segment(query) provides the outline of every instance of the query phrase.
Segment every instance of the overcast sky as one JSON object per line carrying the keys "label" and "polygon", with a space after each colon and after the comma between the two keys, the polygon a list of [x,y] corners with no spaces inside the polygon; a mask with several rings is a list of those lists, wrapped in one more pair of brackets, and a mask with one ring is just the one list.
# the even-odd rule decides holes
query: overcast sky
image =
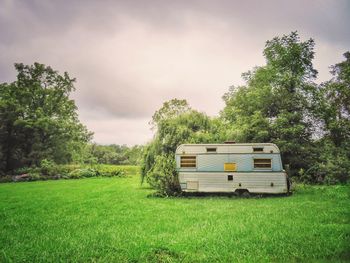
{"label": "overcast sky", "polygon": [[342,54],[350,48],[350,1],[322,0],[316,1],[308,0],[278,1],[188,0],[92,1],[86,0],[76,1],[22,0],[0,0],[0,82],[10,82],[15,80],[14,62],[29,64],[36,62],[47,64],[61,72],[66,71],[73,77],[77,78],[76,91],[73,96],[78,106],[80,119],[94,134],[94,142],[105,144],[111,143],[132,145],[145,143],[153,137],[148,123],[154,111],[161,107],[164,101],[174,98],[186,99],[192,107],[211,115],[216,115],[224,106],[221,97],[228,90],[229,86],[242,84],[241,73],[265,63],[262,53],[266,40],[298,30],[303,40],[314,38],[316,42],[316,57],[314,61],[315,68],[319,71],[319,82],[329,79],[328,67],[342,60]]}

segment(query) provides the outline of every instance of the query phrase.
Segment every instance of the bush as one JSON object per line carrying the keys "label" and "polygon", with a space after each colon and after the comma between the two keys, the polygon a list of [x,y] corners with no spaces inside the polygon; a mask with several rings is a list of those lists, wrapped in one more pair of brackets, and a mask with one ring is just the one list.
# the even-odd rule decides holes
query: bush
{"label": "bush", "polygon": [[345,183],[349,181],[350,177],[350,159],[347,150],[339,147],[335,147],[332,143],[325,141],[319,146],[318,151],[319,158],[309,169],[305,170],[301,169],[299,172],[300,180],[305,183],[322,184],[330,184]]}
{"label": "bush", "polygon": [[[0,182],[23,181],[30,181],[60,179],[74,179],[94,177],[100,176],[103,177],[122,177],[126,175],[125,169],[111,165],[97,165],[90,167],[79,165],[74,164],[68,165],[58,165],[51,161],[47,160],[43,160],[40,165],[40,167],[24,167],[16,170],[14,175],[4,176],[0,176]],[[128,174],[136,173],[136,168],[133,166],[126,167]]]}
{"label": "bush", "polygon": [[0,176],[0,183],[14,182],[13,181],[13,180],[12,176],[8,175],[3,175],[5,176]]}
{"label": "bush", "polygon": [[57,173],[56,175],[60,176],[62,178],[67,179],[69,178],[69,174],[73,171],[77,169],[80,169],[80,165],[57,165]]}
{"label": "bush", "polygon": [[44,175],[52,176],[57,174],[58,172],[58,166],[52,161],[47,159],[43,159],[40,164],[40,173]]}
{"label": "bush", "polygon": [[122,177],[126,175],[125,171],[119,168],[109,165],[97,165],[99,166],[94,166],[94,169],[96,169],[99,176],[108,177]]}
{"label": "bush", "polygon": [[120,177],[125,176],[125,172],[121,169],[116,167],[106,165],[101,165],[99,166],[95,166],[92,168],[83,168],[75,169],[68,174],[68,177],[73,179],[84,178],[100,176],[103,177]]}
{"label": "bush", "polygon": [[98,175],[98,172],[96,170],[89,168],[87,169],[78,169],[74,170],[69,173],[69,178],[75,179],[84,178],[94,177]]}
{"label": "bush", "polygon": [[43,179],[41,175],[37,172],[33,172],[29,173],[29,180],[31,181],[35,181]]}
{"label": "bush", "polygon": [[124,172],[119,170],[113,170],[111,171],[107,171],[101,172],[101,176],[109,177],[113,177],[124,176]]}
{"label": "bush", "polygon": [[178,172],[177,174],[175,159],[173,153],[168,155],[160,155],[156,157],[155,163],[151,170],[147,174],[147,181],[151,186],[157,190],[157,194],[163,196],[174,196],[178,195],[181,191],[180,186],[178,179]]}
{"label": "bush", "polygon": [[15,175],[28,174],[31,172],[32,172],[36,169],[32,167],[21,167],[23,168],[19,168],[14,171],[14,173]]}

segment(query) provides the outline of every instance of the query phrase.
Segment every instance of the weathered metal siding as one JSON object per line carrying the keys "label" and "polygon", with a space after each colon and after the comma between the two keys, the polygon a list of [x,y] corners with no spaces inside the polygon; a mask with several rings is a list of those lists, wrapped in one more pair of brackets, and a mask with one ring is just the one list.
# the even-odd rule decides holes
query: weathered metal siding
{"label": "weathered metal siding", "polygon": [[[176,161],[179,174],[180,184],[184,191],[215,192],[232,192],[238,189],[246,189],[253,193],[283,193],[287,192],[287,187],[286,176],[283,170],[281,159],[278,147],[273,144],[233,144],[235,145],[210,144],[206,145],[200,144],[198,145],[183,145],[179,146],[176,152]],[[195,168],[180,168],[180,155],[195,155],[197,159]],[[254,168],[254,158],[266,158],[271,159],[272,163],[271,169],[259,168],[261,169]],[[233,172],[224,171],[224,163],[236,163],[238,169]],[[253,147],[263,147],[263,152],[259,153],[253,153]],[[216,147],[216,153],[207,153],[207,147]],[[194,189],[190,190],[186,189],[187,182]],[[232,176],[234,180],[228,180],[228,175]]]}
{"label": "weathered metal siding", "polygon": [[[196,172],[192,173],[188,172],[183,172],[179,174],[180,183],[185,185],[187,181],[198,182],[198,189],[194,191],[203,192],[233,192],[238,189],[246,189],[252,193],[287,193],[287,184],[285,175],[283,172],[279,173],[273,172],[242,173],[236,172],[238,173],[206,173]],[[228,181],[228,175],[233,175],[233,181]],[[184,191],[188,191],[186,188]]]}
{"label": "weathered metal siding", "polygon": [[[197,154],[197,168],[180,168],[180,155],[176,155],[177,168],[181,171],[195,171],[212,172],[224,172],[224,163],[237,163],[237,172],[260,171],[281,171],[283,170],[279,154]],[[254,168],[254,158],[264,158],[271,159],[272,163],[272,169],[260,169]]]}

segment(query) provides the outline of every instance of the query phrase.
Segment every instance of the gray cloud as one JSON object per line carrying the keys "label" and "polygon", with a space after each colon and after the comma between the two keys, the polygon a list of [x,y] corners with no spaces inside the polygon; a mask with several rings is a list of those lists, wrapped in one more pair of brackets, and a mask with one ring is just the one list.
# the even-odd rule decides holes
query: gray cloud
{"label": "gray cloud", "polygon": [[[162,0],[142,1],[50,1],[29,0],[24,1],[0,0],[0,81],[12,81],[15,77],[12,64],[16,62],[32,63],[36,61],[47,64],[61,71],[68,71],[70,75],[77,78],[77,90],[73,95],[77,102],[81,118],[95,134],[95,139],[99,142],[108,143],[139,143],[150,138],[146,119],[150,119],[154,111],[160,107],[163,101],[176,97],[187,99],[193,107],[214,116],[223,106],[221,97],[230,85],[242,83],[241,73],[263,63],[262,51],[265,41],[277,35],[286,34],[293,30],[299,30],[303,38],[314,37],[317,43],[315,65],[320,70],[320,81],[328,78],[328,66],[342,60],[341,56],[350,45],[350,34],[347,33],[350,22],[350,5],[348,1],[213,1],[207,0],[185,1],[166,1]],[[129,140],[126,134],[136,132]]]}
{"label": "gray cloud", "polygon": [[295,29],[301,29],[314,32],[316,37],[349,44],[350,35],[346,33],[349,22],[350,2],[345,0],[334,1],[330,0],[315,0],[305,1],[301,0],[291,1],[284,0],[280,1],[273,0],[261,1],[252,0],[242,1],[223,0],[219,1],[207,0],[195,0],[189,1],[185,0],[173,1],[156,0],[148,1],[105,1],[101,2],[90,0],[63,1],[27,0],[2,0],[2,8],[0,20],[2,26],[1,30],[5,37],[2,41],[11,41],[27,37],[45,34],[58,34],[76,23],[96,32],[109,33],[110,29],[118,27],[118,20],[126,16],[154,26],[158,29],[163,28],[166,32],[169,28],[183,30],[186,26],[187,21],[202,15],[216,19],[228,24],[239,24],[242,28],[251,29],[258,33],[266,31],[275,33],[276,29],[284,29],[294,25]]}

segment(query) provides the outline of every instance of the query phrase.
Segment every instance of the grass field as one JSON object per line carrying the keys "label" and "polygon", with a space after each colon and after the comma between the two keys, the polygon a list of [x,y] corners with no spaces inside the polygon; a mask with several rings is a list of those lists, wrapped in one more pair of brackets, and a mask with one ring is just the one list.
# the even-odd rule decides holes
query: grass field
{"label": "grass field", "polygon": [[0,262],[129,262],[304,262],[317,261],[342,262],[349,261],[350,253],[349,197],[347,186],[312,187],[298,187],[296,193],[290,197],[273,197],[242,199],[219,196],[170,198],[148,197],[152,190],[140,186],[138,175],[125,178],[96,178],[76,180],[41,181],[36,182],[0,184]]}

